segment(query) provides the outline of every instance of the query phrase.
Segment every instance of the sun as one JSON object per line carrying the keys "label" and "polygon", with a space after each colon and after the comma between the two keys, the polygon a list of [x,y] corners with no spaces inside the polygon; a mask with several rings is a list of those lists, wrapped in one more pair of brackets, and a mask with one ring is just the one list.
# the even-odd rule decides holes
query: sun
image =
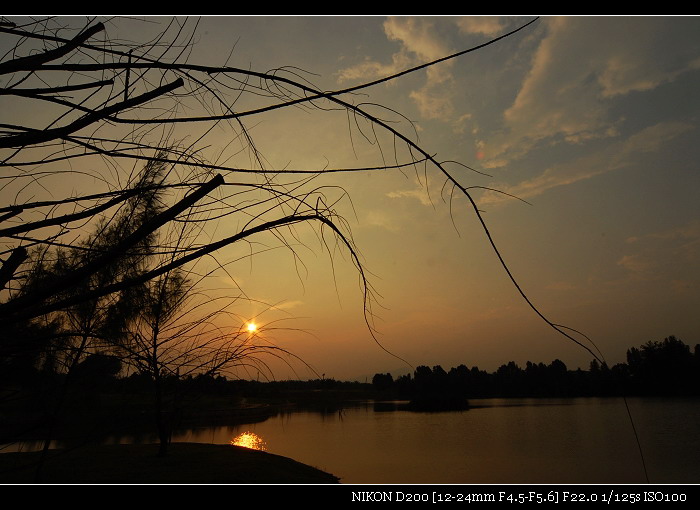
{"label": "sun", "polygon": [[257,328],[258,329],[256,324],[252,322],[249,322],[247,326],[247,331],[252,334],[253,333],[257,332]]}

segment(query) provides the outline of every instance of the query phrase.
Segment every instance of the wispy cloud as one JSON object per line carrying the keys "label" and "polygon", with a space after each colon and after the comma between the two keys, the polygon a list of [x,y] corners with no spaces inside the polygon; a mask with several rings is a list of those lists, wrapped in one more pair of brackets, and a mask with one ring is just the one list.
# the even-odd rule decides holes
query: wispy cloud
{"label": "wispy cloud", "polygon": [[696,287],[700,281],[700,220],[694,219],[685,224],[662,231],[629,238],[627,240],[627,253],[618,260],[617,264],[627,272],[627,276],[636,281],[659,281],[666,282],[668,288],[674,292],[685,292]]}
{"label": "wispy cloud", "polygon": [[422,205],[429,206],[433,204],[429,195],[425,188],[419,188],[415,189],[394,191],[387,193],[386,196],[390,198],[410,198],[417,199]]}
{"label": "wispy cloud", "polygon": [[[525,180],[515,185],[503,185],[495,187],[506,193],[525,199],[530,199],[556,187],[565,186],[631,165],[643,154],[658,151],[667,143],[678,136],[694,128],[692,124],[677,122],[664,122],[644,129],[624,140],[619,140],[609,145],[606,149],[594,154],[569,163],[552,166],[533,178]],[[492,192],[487,192],[480,198],[480,205],[501,203],[510,199],[503,194]]]}
{"label": "wispy cloud", "polygon": [[387,193],[386,196],[393,199],[408,198],[418,200],[423,206],[434,206],[435,202],[434,203],[435,196],[431,195],[431,190],[436,189],[435,186],[431,185],[432,179],[428,179],[428,187],[426,183],[415,177],[414,182],[414,187],[409,189],[392,191]]}
{"label": "wispy cloud", "polygon": [[627,270],[631,272],[639,275],[640,274],[648,273],[653,264],[650,261],[645,259],[644,257],[638,254],[631,255],[625,255],[618,260],[617,264]]}
{"label": "wispy cloud", "polygon": [[304,304],[304,302],[299,300],[291,300],[287,301],[284,301],[280,303],[271,306],[271,309],[276,310],[287,310],[291,309],[296,308]]}
{"label": "wispy cloud", "polygon": [[503,32],[505,28],[505,24],[501,18],[492,16],[473,16],[469,17],[461,17],[456,19],[456,23],[462,32],[472,34],[480,34],[488,36],[493,36]]}
{"label": "wispy cloud", "polygon": [[650,239],[669,240],[686,240],[693,244],[700,242],[700,220],[695,220],[685,225],[679,226],[666,231],[648,234],[643,236],[634,236],[627,239],[627,243],[632,244],[646,241]]}
{"label": "wispy cloud", "polygon": [[[584,143],[590,140],[618,136],[621,119],[612,114],[613,98],[633,92],[647,91],[674,80],[683,73],[700,68],[700,41],[695,35],[699,26],[697,21],[670,22],[664,19],[563,17],[542,19],[546,33],[532,57],[530,68],[511,106],[503,112],[503,131],[483,140],[485,158],[482,163],[487,167],[504,166],[528,153],[539,144],[559,142],[577,144]],[[677,40],[676,48],[683,48],[672,55],[663,54],[663,50],[671,40]]]}
{"label": "wispy cloud", "polygon": [[399,227],[394,219],[384,210],[368,210],[365,215],[365,224],[372,227],[382,228],[383,229],[394,232],[399,230]]}
{"label": "wispy cloud", "polygon": [[[435,20],[429,18],[391,17],[386,20],[383,26],[385,34],[388,40],[400,43],[399,50],[391,56],[391,62],[385,63],[369,59],[350,67],[341,70],[338,74],[339,83],[354,80],[369,80],[384,77],[416,65],[441,58],[451,53],[451,48],[439,35]],[[453,79],[451,68],[453,63],[449,61],[429,68],[425,71],[426,81],[422,87],[409,93],[424,119],[448,118],[453,113],[453,107],[450,89]]]}

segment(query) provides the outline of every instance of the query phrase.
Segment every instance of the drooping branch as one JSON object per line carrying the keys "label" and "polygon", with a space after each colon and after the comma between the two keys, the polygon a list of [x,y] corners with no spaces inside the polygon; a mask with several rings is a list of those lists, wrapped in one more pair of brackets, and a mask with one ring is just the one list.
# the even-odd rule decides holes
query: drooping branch
{"label": "drooping branch", "polygon": [[[68,139],[72,133],[98,120],[106,120],[117,123],[143,124],[154,123],[160,125],[179,122],[186,123],[203,121],[214,122],[221,120],[238,119],[292,106],[323,100],[329,101],[381,128],[405,144],[414,153],[435,166],[452,185],[466,197],[478,218],[496,255],[515,287],[528,304],[544,321],[561,334],[590,351],[590,350],[545,317],[530,300],[515,279],[503,258],[469,190],[477,187],[463,185],[432,155],[415,142],[363,107],[341,99],[342,96],[385,82],[471,52],[508,37],[537,21],[533,20],[508,33],[482,44],[384,78],[344,89],[328,92],[321,91],[303,82],[270,72],[264,73],[232,67],[217,67],[193,65],[186,62],[166,62],[160,59],[86,44],[91,31],[85,31],[71,41],[65,41],[61,47],[34,60],[25,57],[4,63],[5,69],[56,72],[99,72],[103,71],[128,72],[157,70],[180,74],[179,85],[184,84],[183,78],[191,79],[191,73],[201,72],[210,76],[236,74],[244,76],[243,87],[249,78],[256,78],[266,84],[271,95],[280,99],[277,103],[244,111],[235,111],[227,104],[224,113],[185,117],[174,115],[170,118],[146,119],[125,119],[116,114],[133,105],[128,103],[141,98],[144,102],[159,95],[160,88],[139,96],[93,112],[64,127],[41,131],[31,131],[0,138],[0,147],[23,147],[58,139]],[[89,63],[65,62],[54,64],[47,64],[52,60],[78,46],[89,50],[126,58],[126,62],[113,61]],[[119,150],[102,149],[89,141],[76,142],[77,138],[71,140],[99,154],[111,157],[130,157],[138,159],[147,159],[143,155],[127,154]],[[221,168],[221,166],[203,163],[202,168]],[[253,171],[263,174],[268,171],[261,169]],[[163,158],[168,162],[177,162],[170,158]],[[230,167],[231,171],[246,171]],[[60,38],[46,37],[59,42]],[[261,85],[258,90],[267,90]],[[193,83],[201,83],[193,79]]]}

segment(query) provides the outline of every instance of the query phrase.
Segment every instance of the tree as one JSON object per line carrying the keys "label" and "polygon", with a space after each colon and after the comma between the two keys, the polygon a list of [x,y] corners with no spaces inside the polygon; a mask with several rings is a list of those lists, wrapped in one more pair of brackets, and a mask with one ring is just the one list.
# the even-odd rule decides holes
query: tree
{"label": "tree", "polygon": [[390,373],[382,374],[378,373],[373,376],[372,380],[372,384],[375,390],[380,391],[385,391],[391,389],[394,382],[393,377]]}
{"label": "tree", "polygon": [[[42,316],[33,318],[34,322],[55,325],[53,333],[44,337],[44,341],[33,357],[40,358],[45,368],[63,376],[48,409],[48,422],[44,442],[42,460],[37,471],[38,479],[68,393],[81,384],[86,386],[85,394],[93,387],[85,378],[86,368],[94,364],[104,351],[109,352],[109,330],[119,328],[118,323],[128,322],[137,310],[135,288],[128,287],[117,293],[99,294],[104,287],[137,278],[144,273],[155,246],[155,233],[149,233],[126,247],[125,241],[160,212],[159,196],[161,191],[156,184],[161,180],[163,165],[156,162],[149,162],[138,177],[137,187],[146,191],[130,195],[121,208],[109,221],[101,218],[95,223],[95,232],[71,247],[33,249],[29,257],[32,265],[16,298],[21,302],[29,297],[28,305],[33,307],[36,295],[45,296],[48,304],[58,299],[73,303],[65,308],[47,312]],[[95,267],[82,278],[75,277],[89,267]],[[125,247],[115,256],[115,252],[120,245]],[[89,294],[95,295],[90,299],[82,299]]]}
{"label": "tree", "polygon": [[210,297],[198,290],[182,269],[176,269],[148,282],[141,287],[136,305],[138,312],[129,315],[128,321],[120,323],[121,329],[114,329],[110,344],[112,350],[124,363],[150,379],[153,389],[153,410],[159,441],[159,455],[166,455],[171,436],[182,411],[183,394],[180,388],[180,379],[189,379],[193,376],[212,377],[232,367],[252,367],[259,373],[268,373],[265,357],[295,357],[291,353],[259,338],[259,332],[247,331],[244,322],[230,310],[236,303],[236,299],[223,297],[217,298],[223,304],[212,310]]}
{"label": "tree", "polygon": [[666,337],[662,342],[654,341],[647,342],[639,348],[632,348],[627,351],[627,362],[635,390],[644,394],[659,395],[693,394],[697,392],[695,384],[697,376],[694,372],[694,358],[690,351],[690,347],[674,336]]}
{"label": "tree", "polygon": [[[320,244],[331,256],[343,249],[357,270],[362,291],[365,320],[372,336],[374,291],[339,205],[348,199],[341,188],[315,185],[317,176],[433,167],[443,180],[447,195],[462,194],[484,230],[488,243],[527,304],[551,327],[598,358],[572,331],[549,320],[533,305],[508,269],[472,195],[470,187],[418,141],[409,121],[381,106],[355,102],[355,93],[485,47],[527,28],[534,20],[488,42],[375,81],[335,91],[321,91],[296,69],[281,69],[265,72],[225,65],[203,65],[188,61],[194,38],[188,21],[173,19],[153,40],[145,42],[119,42],[110,37],[110,25],[120,20],[87,20],[81,27],[61,18],[17,19],[0,19],[0,35],[12,42],[0,61],[0,95],[41,113],[32,117],[7,113],[0,126],[0,170],[3,174],[3,193],[15,197],[13,203],[0,207],[0,234],[5,244],[0,282],[4,291],[0,317],[5,324],[24,325],[58,315],[78,318],[80,333],[72,336],[70,365],[78,364],[91,338],[107,335],[120,311],[134,307],[121,306],[119,300],[142,295],[157,303],[177,302],[182,272],[206,275],[226,267],[219,254],[226,246],[249,242],[266,234],[302,263],[295,247],[302,225],[314,226]],[[294,108],[342,111],[347,115],[353,138],[376,147],[377,164],[355,168],[270,168],[245,123],[260,115]],[[101,184],[101,189],[48,197],[42,192],[74,174]],[[33,285],[34,274],[52,266],[29,252],[46,254],[48,247],[59,248],[53,267],[62,268],[43,280],[47,284]],[[161,337],[160,322],[175,307],[150,307],[151,339]],[[221,151],[206,150],[207,140],[214,129],[226,129],[231,143]],[[121,343],[133,361],[140,350],[133,334]],[[222,235],[215,227],[224,218],[236,228]],[[184,232],[180,227],[187,225],[186,242],[161,232]],[[153,375],[160,372],[159,361],[150,360]],[[109,234],[102,245],[103,236],[89,236],[97,231]],[[134,202],[152,204],[142,209],[134,208]],[[155,170],[144,178],[140,168]]]}

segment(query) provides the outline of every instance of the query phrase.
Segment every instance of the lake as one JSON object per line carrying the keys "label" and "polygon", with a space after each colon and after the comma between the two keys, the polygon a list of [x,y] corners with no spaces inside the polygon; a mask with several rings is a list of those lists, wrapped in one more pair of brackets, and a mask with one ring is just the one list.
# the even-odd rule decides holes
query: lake
{"label": "lake", "polygon": [[[198,428],[177,432],[172,441],[228,444],[237,438],[238,443],[295,459],[339,476],[342,483],[645,483],[644,468],[623,399],[583,399],[493,399],[473,400],[475,408],[462,412],[419,413],[392,409],[392,405],[368,403],[327,414],[298,411],[281,414],[255,424]],[[650,482],[655,483],[700,483],[700,399],[669,399],[629,398],[628,402],[640,440]],[[156,438],[112,438],[111,442],[142,442]]]}
{"label": "lake", "polygon": [[[246,432],[253,432],[268,452],[290,457],[333,473],[345,483],[645,483],[644,468],[623,399],[485,399],[472,401],[480,407],[460,412],[426,413],[375,410],[378,406],[370,404],[331,414],[296,412],[280,415],[257,424],[191,430],[177,435],[173,440],[225,443]],[[627,399],[640,440],[650,480],[654,483],[700,483],[700,399]]]}

